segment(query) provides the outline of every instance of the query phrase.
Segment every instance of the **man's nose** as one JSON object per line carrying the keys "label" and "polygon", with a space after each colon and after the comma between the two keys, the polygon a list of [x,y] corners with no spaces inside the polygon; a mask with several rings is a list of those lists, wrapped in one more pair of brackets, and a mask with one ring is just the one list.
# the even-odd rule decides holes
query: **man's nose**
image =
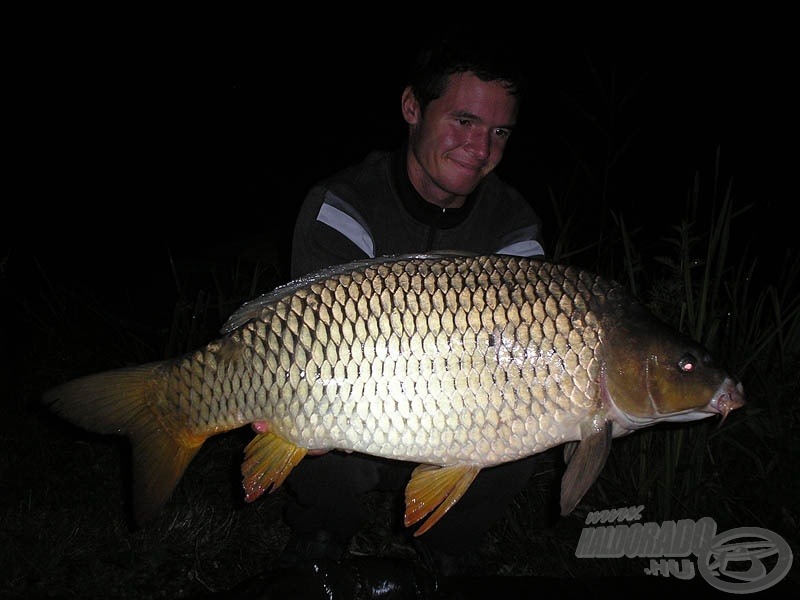
{"label": "man's nose", "polygon": [[474,131],[469,137],[467,148],[471,155],[480,160],[485,160],[489,155],[491,150],[490,146],[491,142],[489,132],[487,131]]}

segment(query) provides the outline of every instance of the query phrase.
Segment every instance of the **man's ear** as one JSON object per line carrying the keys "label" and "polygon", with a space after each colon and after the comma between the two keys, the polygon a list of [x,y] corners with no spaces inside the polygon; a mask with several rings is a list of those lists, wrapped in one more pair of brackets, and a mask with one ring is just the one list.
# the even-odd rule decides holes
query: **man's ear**
{"label": "man's ear", "polygon": [[419,103],[414,94],[411,86],[407,86],[404,90],[401,99],[401,109],[404,120],[410,125],[416,125],[421,119],[421,109]]}

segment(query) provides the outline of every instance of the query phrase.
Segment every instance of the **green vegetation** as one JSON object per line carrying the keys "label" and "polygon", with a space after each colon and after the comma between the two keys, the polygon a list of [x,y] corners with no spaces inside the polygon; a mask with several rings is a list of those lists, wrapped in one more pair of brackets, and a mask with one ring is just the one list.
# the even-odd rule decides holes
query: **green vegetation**
{"label": "green vegetation", "polygon": [[[697,176],[688,195],[684,217],[662,241],[664,250],[643,253],[619,217],[614,235],[619,257],[598,252],[597,269],[629,285],[656,315],[703,344],[743,381],[748,405],[722,423],[717,418],[684,425],[666,424],[615,440],[605,470],[570,519],[542,529],[536,527],[532,516],[547,508],[549,500],[540,490],[529,490],[505,530],[499,533],[498,546],[513,544],[515,560],[536,570],[542,556],[560,555],[564,573],[579,567],[600,576],[612,573],[640,574],[645,564],[627,559],[575,562],[571,543],[559,553],[560,542],[578,538],[581,520],[587,513],[609,508],[644,505],[643,519],[656,522],[710,516],[717,522],[719,532],[742,525],[763,527],[782,534],[797,554],[799,514],[796,501],[800,471],[794,457],[798,456],[800,409],[800,276],[800,256],[788,249],[781,262],[769,265],[766,257],[753,258],[746,247],[735,254],[733,233],[746,217],[748,207],[736,207],[729,182],[722,184],[717,163],[710,196],[703,196]],[[607,269],[603,260],[622,265],[619,269]],[[562,527],[570,534],[552,535]]]}

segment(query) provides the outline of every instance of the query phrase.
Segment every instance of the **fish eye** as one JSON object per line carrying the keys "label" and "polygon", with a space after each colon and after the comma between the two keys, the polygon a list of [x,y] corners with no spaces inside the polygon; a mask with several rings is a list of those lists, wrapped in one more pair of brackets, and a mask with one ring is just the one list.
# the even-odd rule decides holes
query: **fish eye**
{"label": "fish eye", "polygon": [[689,373],[694,371],[697,365],[697,360],[695,356],[691,354],[687,353],[678,361],[678,368],[683,372]]}

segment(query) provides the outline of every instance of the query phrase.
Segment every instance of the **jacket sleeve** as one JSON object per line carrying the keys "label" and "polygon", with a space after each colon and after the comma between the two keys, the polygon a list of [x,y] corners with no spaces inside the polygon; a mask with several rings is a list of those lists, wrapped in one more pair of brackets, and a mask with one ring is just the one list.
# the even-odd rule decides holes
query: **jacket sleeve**
{"label": "jacket sleeve", "polygon": [[355,207],[343,199],[341,194],[335,193],[322,184],[312,188],[307,195],[300,209],[293,234],[291,266],[291,277],[296,278],[325,267],[374,256],[374,243],[369,228]]}
{"label": "jacket sleeve", "polygon": [[530,218],[530,223],[516,229],[507,234],[500,239],[497,248],[494,252],[498,254],[504,254],[527,257],[544,256],[545,253],[541,228],[541,222],[535,214]]}
{"label": "jacket sleeve", "polygon": [[480,226],[472,230],[471,235],[477,239],[485,236],[483,244],[487,251],[499,254],[529,257],[545,255],[545,246],[541,219],[527,200],[513,187],[503,182],[492,174],[487,180],[483,202],[477,207]]}

